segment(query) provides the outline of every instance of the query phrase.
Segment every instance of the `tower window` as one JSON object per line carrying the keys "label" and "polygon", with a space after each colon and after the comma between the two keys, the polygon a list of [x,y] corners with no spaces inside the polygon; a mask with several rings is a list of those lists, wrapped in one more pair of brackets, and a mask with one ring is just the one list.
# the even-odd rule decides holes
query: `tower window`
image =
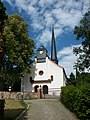
{"label": "tower window", "polygon": [[43,75],[44,73],[41,69],[39,72],[39,75]]}
{"label": "tower window", "polygon": [[53,75],[51,75],[51,81],[53,81]]}

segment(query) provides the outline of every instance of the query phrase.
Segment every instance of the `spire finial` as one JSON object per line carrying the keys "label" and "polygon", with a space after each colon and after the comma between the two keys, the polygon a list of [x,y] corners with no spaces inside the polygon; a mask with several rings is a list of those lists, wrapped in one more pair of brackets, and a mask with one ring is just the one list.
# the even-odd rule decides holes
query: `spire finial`
{"label": "spire finial", "polygon": [[54,27],[52,25],[52,37],[51,50],[51,60],[55,62],[57,65],[58,63],[57,57],[56,50],[55,37],[54,34]]}

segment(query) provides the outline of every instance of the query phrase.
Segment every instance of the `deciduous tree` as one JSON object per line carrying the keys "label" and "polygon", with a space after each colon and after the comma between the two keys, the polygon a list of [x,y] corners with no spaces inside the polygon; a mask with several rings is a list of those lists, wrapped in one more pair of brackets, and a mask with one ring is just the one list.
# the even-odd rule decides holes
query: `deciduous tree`
{"label": "deciduous tree", "polygon": [[4,83],[9,86],[13,86],[17,80],[17,79],[20,80],[20,77],[21,73],[25,73],[30,72],[30,65],[32,61],[31,59],[34,54],[34,52],[35,44],[33,40],[29,38],[28,31],[28,25],[23,19],[20,15],[16,14],[12,14],[14,15],[8,16],[7,24],[6,22],[3,33],[4,39],[6,40],[4,45],[5,47],[5,51],[3,64],[2,65],[4,64],[4,68],[2,67],[4,70],[5,76],[3,76],[3,78],[6,77]]}
{"label": "deciduous tree", "polygon": [[0,1],[0,59],[4,58],[3,57],[3,41],[4,43],[3,38],[3,34],[2,36],[4,25],[7,19],[6,9],[1,1],[1,0]]}
{"label": "deciduous tree", "polygon": [[77,39],[78,40],[82,39],[83,40],[82,45],[82,46],[74,48],[74,53],[80,57],[78,59],[76,65],[79,69],[80,71],[84,71],[85,69],[90,70],[90,11],[88,11],[83,17],[80,21],[80,25],[75,27],[74,31],[75,35],[76,33]]}

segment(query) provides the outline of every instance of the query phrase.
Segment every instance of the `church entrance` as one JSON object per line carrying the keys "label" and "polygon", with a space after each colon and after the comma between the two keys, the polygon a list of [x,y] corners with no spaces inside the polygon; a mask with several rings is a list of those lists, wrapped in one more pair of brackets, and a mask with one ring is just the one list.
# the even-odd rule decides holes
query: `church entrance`
{"label": "church entrance", "polygon": [[43,94],[48,94],[48,87],[49,86],[45,85],[43,87]]}
{"label": "church entrance", "polygon": [[34,88],[34,92],[37,93],[38,91],[39,86],[37,84]]}

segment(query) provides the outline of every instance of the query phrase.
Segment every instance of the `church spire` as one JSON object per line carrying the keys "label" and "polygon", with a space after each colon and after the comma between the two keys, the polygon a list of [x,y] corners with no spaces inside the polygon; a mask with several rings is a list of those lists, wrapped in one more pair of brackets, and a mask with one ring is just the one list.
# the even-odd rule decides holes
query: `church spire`
{"label": "church spire", "polygon": [[51,50],[51,60],[55,62],[57,65],[58,63],[56,50],[55,38],[54,33],[54,28],[52,28],[52,37]]}

